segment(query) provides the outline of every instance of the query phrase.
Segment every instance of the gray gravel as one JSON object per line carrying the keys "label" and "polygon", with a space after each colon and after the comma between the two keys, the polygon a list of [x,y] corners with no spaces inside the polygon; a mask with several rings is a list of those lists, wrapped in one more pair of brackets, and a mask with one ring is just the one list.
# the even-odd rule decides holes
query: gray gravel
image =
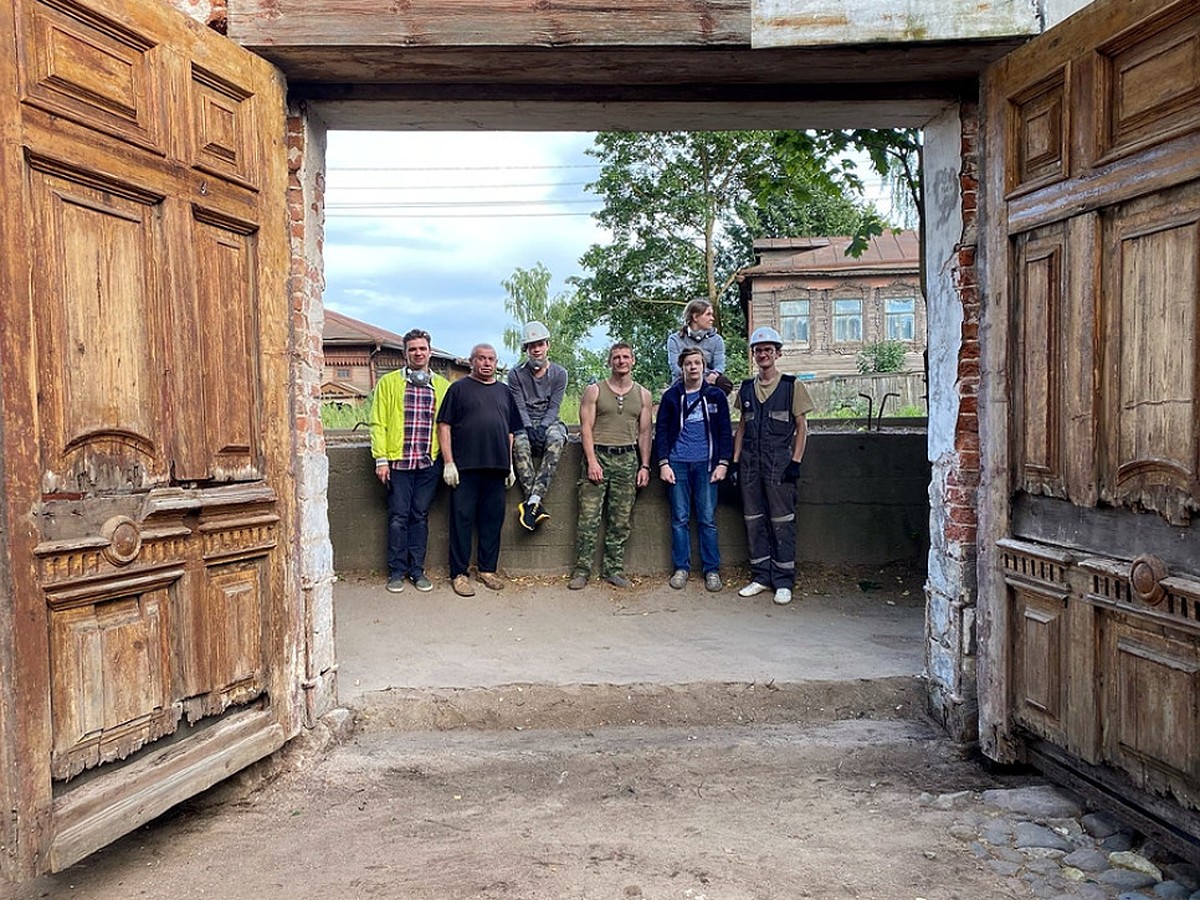
{"label": "gray gravel", "polygon": [[1067,790],[1046,785],[937,796],[922,795],[921,804],[956,812],[950,834],[967,845],[973,855],[1014,887],[1032,897],[1058,900],[1200,900],[1200,870],[1130,828],[1104,810],[1089,810],[1080,798]]}

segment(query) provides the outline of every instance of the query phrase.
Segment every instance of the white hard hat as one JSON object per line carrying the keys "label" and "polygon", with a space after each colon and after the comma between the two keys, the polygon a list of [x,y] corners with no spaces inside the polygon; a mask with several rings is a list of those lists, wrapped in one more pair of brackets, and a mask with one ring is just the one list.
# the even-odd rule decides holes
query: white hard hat
{"label": "white hard hat", "polygon": [[537,321],[532,321],[525,324],[522,330],[521,343],[523,347],[528,344],[550,339],[550,333],[546,326],[542,323]]}
{"label": "white hard hat", "polygon": [[751,347],[761,343],[770,343],[775,344],[778,348],[782,348],[783,340],[779,333],[774,328],[767,326],[762,326],[753,331],[748,342]]}

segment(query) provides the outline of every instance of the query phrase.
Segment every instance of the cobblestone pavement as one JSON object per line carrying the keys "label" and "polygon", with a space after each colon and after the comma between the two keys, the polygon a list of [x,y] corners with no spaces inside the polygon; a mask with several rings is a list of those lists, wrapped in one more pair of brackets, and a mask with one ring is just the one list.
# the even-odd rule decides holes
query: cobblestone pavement
{"label": "cobblestone pavement", "polygon": [[966,844],[970,853],[1006,881],[1012,889],[1028,891],[1031,896],[1051,900],[1110,900],[1200,900],[1200,871],[1104,812],[1090,811],[1075,794],[1045,785],[1019,788],[920,796],[921,805],[953,811],[956,819],[950,829],[951,835]]}

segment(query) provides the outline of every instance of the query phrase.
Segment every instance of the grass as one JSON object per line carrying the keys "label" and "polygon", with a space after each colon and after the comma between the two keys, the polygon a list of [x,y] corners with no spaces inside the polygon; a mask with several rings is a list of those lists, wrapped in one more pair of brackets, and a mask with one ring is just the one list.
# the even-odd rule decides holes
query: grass
{"label": "grass", "polygon": [[[370,399],[360,403],[354,404],[339,402],[323,402],[321,408],[321,419],[324,430],[350,430],[360,423],[368,423],[370,416]],[[358,430],[365,431],[365,426]]]}

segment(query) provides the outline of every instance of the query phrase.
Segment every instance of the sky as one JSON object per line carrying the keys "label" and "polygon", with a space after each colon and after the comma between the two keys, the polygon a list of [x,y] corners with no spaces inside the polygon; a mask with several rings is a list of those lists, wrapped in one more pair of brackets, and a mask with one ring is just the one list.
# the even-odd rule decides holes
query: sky
{"label": "sky", "polygon": [[[566,279],[583,273],[578,260],[593,243],[607,243],[608,235],[590,216],[601,204],[584,187],[598,176],[598,162],[585,152],[594,142],[591,133],[481,132],[334,132],[328,134],[325,239],[326,307],[401,335],[414,326],[429,331],[437,348],[465,358],[476,343],[491,343],[506,366],[518,362],[517,355],[503,346],[503,330],[512,323],[504,309],[506,294],[501,283],[517,269],[543,263],[552,274],[551,296],[567,289]],[[857,167],[870,195],[881,196],[864,160]],[[599,329],[591,341],[597,349],[608,341]],[[886,216],[888,204],[875,200]]]}
{"label": "sky", "polygon": [[513,363],[516,355],[503,346],[502,332],[511,322],[504,309],[506,293],[500,283],[517,269],[543,263],[552,274],[551,295],[565,290],[568,276],[583,274],[577,261],[592,243],[604,243],[608,237],[589,215],[600,205],[583,187],[599,173],[595,159],[584,155],[593,135],[580,133],[414,132],[395,133],[330,132],[327,153],[325,257],[327,308],[400,334],[416,326],[431,332],[434,346],[465,358],[475,343],[493,343],[502,362]]}

